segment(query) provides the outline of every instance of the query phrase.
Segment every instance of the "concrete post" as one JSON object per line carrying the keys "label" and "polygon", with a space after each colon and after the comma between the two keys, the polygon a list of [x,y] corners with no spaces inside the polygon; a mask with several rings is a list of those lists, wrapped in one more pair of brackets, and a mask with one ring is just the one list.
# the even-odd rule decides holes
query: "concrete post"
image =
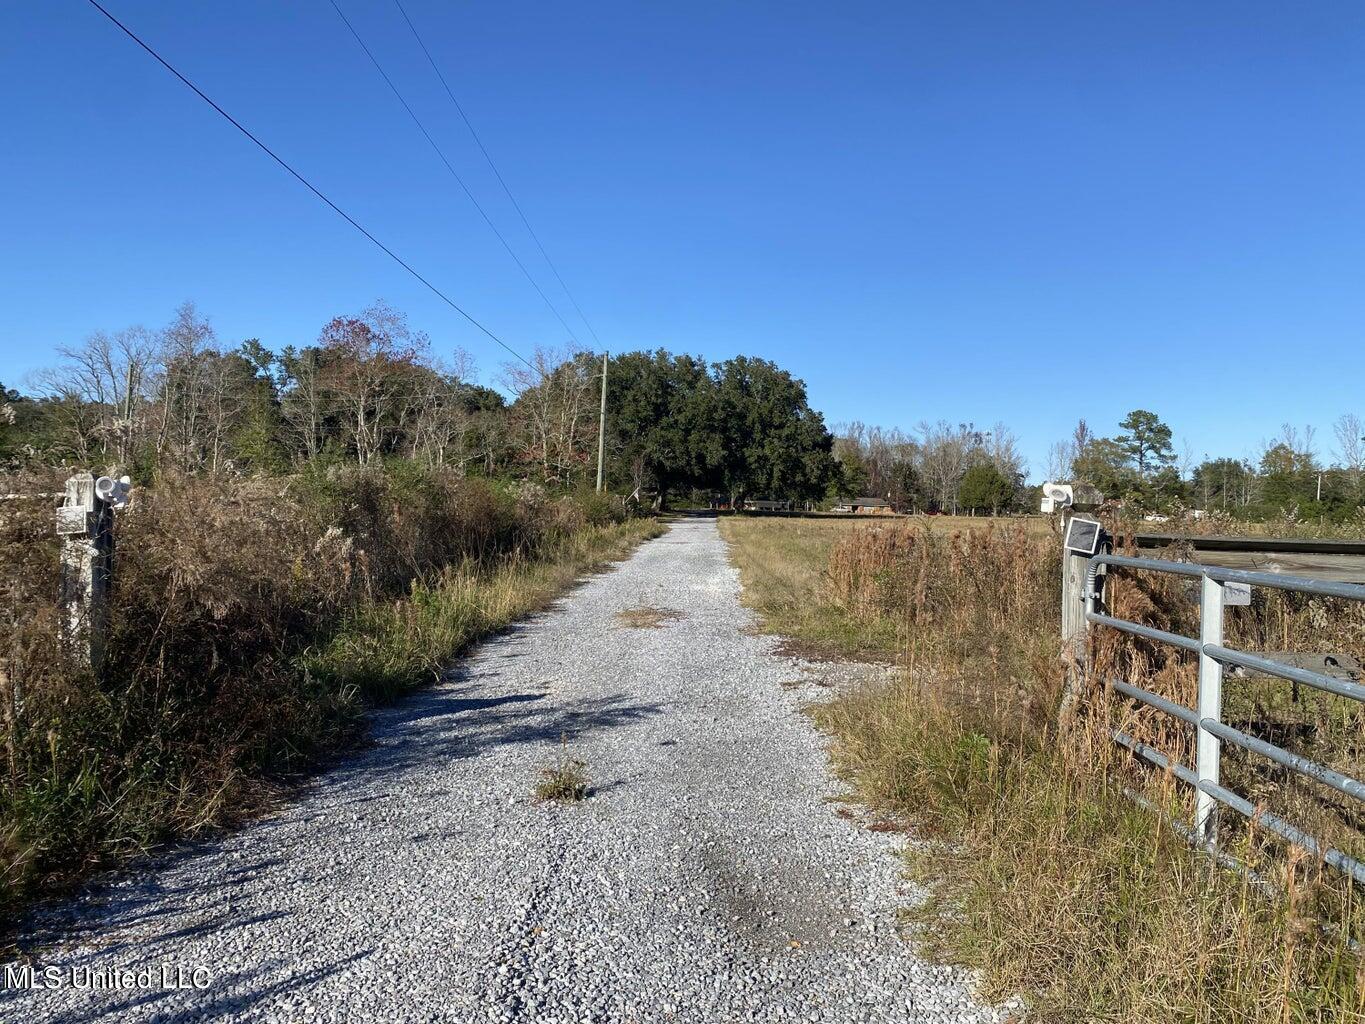
{"label": "concrete post", "polygon": [[100,498],[95,491],[96,478],[91,473],[80,473],[68,479],[63,504],[57,511],[57,532],[62,539],[60,585],[63,643],[70,655],[91,667],[98,679],[102,669],[109,619],[109,591],[113,568],[114,545],[112,505]]}

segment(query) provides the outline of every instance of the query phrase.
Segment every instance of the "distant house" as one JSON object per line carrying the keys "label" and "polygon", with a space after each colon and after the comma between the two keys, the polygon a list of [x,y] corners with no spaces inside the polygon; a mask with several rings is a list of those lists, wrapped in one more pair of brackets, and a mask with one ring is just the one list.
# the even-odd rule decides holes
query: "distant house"
{"label": "distant house", "polygon": [[832,507],[833,512],[867,515],[887,515],[894,514],[894,509],[890,502],[884,499],[873,497],[844,498]]}
{"label": "distant house", "polygon": [[743,504],[744,511],[791,511],[794,506],[791,500],[746,499]]}

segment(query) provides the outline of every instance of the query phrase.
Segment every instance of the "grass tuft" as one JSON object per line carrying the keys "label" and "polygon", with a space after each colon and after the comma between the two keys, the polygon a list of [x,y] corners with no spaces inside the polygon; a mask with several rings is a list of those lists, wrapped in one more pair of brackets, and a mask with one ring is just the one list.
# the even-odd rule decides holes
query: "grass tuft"
{"label": "grass tuft", "polygon": [[532,791],[537,802],[577,803],[586,800],[591,792],[591,781],[586,771],[586,764],[580,760],[569,757],[561,744],[561,757],[556,765],[542,770],[540,780]]}
{"label": "grass tuft", "polygon": [[640,607],[619,612],[614,616],[623,627],[639,629],[661,629],[665,623],[682,619],[684,614],[676,610],[656,607]]}

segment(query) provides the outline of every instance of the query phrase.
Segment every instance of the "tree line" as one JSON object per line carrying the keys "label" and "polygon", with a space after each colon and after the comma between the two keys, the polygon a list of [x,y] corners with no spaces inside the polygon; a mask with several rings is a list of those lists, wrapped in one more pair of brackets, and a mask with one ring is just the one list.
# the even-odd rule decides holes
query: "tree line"
{"label": "tree line", "polygon": [[997,513],[1024,509],[1031,496],[1024,483],[1026,465],[1018,449],[1017,438],[1002,422],[984,430],[971,423],[939,422],[921,422],[912,433],[855,422],[837,428],[835,445],[840,471],[833,484],[841,496],[867,496],[888,500],[897,510],[955,513],[974,511]]}
{"label": "tree line", "polygon": [[[473,361],[457,349],[444,359],[402,313],[378,302],[360,313],[328,319],[310,344],[272,348],[255,338],[227,344],[192,303],[181,306],[164,327],[98,331],[79,344],[58,349],[58,365],[36,376],[28,394],[0,385],[0,466],[114,466],[146,484],[165,474],[281,474],[331,464],[406,461],[463,475],[526,479],[565,490],[592,484],[595,473],[601,357],[585,352],[541,349],[501,369],[500,390],[476,383]],[[769,360],[741,356],[717,362],[660,350],[621,353],[609,359],[606,478],[610,488],[646,503],[674,499],[733,503],[757,496],[827,504],[842,498],[874,497],[904,511],[979,512],[1026,511],[1037,507],[1038,489],[1028,487],[1016,437],[1005,424],[922,422],[911,432],[854,422],[831,429],[809,404],[804,383]],[[1154,413],[1139,408],[1122,419],[1114,436],[1097,436],[1084,420],[1048,453],[1048,478],[1089,483],[1138,510],[1216,509],[1252,519],[1286,514],[1345,520],[1365,504],[1365,423],[1352,414],[1337,420],[1332,461],[1323,461],[1313,429],[1286,426],[1252,458],[1194,456],[1188,445],[1177,453],[1171,428]]]}
{"label": "tree line", "polygon": [[[595,476],[601,358],[586,352],[537,350],[525,365],[512,362],[501,369],[502,392],[474,382],[473,362],[457,349],[449,359],[438,359],[428,336],[412,328],[403,314],[379,302],[358,314],[332,317],[311,344],[271,349],[256,338],[225,344],[192,303],[180,307],[165,328],[97,332],[80,344],[59,350],[60,364],[37,376],[31,395],[0,386],[0,462],[9,467],[115,465],[145,483],[170,474],[279,474],[328,463],[409,461],[462,474],[529,479],[566,490],[590,484]],[[608,362],[607,476],[612,487],[644,501],[666,496],[708,494],[736,502],[755,495],[817,501],[839,476],[832,434],[809,404],[803,382],[770,361],[744,356],[718,362],[660,351],[618,354]]]}
{"label": "tree line", "polygon": [[1196,456],[1188,444],[1176,449],[1171,428],[1157,414],[1141,409],[1132,411],[1118,424],[1119,432],[1110,438],[1096,435],[1081,419],[1070,437],[1053,445],[1049,453],[1048,478],[1092,483],[1109,499],[1122,501],[1143,512],[1169,512],[1187,509],[1218,510],[1250,521],[1284,516],[1341,521],[1359,516],[1365,504],[1365,422],[1352,413],[1340,416],[1333,425],[1334,444],[1325,461],[1314,428],[1284,424],[1276,436],[1262,441],[1254,458]]}

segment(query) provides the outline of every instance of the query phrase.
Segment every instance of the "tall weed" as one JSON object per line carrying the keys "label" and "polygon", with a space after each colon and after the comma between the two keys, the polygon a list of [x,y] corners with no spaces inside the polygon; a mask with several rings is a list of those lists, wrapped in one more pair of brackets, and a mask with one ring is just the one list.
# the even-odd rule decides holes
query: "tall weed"
{"label": "tall weed", "polygon": [[[1113,698],[1102,680],[1116,674],[1189,705],[1194,700],[1192,666],[1168,650],[1096,630],[1095,671],[1082,714],[1059,732],[1054,716],[1059,692],[1059,543],[1018,524],[964,533],[921,524],[850,528],[828,551],[824,573],[805,578],[796,570],[766,565],[761,574],[819,581],[785,600],[898,635],[903,670],[892,683],[866,686],[811,711],[831,736],[834,764],[883,815],[903,819],[919,836],[908,852],[911,871],[929,883],[930,901],[914,914],[921,938],[945,957],[978,969],[989,995],[1024,994],[1030,1019],[1054,1021],[1365,1021],[1365,968],[1351,944],[1365,926],[1358,890],[1254,828],[1239,827],[1225,815],[1224,848],[1257,870],[1260,882],[1194,852],[1162,818],[1190,816],[1189,792],[1169,776],[1140,768],[1108,738],[1113,723],[1180,757],[1190,756],[1186,730]],[[1228,635],[1249,649],[1297,649],[1322,640],[1325,608],[1258,596],[1258,605],[1232,616]],[[1179,580],[1142,572],[1109,579],[1114,614],[1180,632],[1193,630],[1198,608]],[[1319,705],[1280,718],[1332,730],[1338,750],[1354,758],[1361,720]],[[1263,719],[1273,681],[1228,680],[1229,707],[1247,729]],[[760,578],[752,551],[783,555],[760,524],[726,527],[746,580]],[[1233,758],[1228,779],[1282,808],[1296,791],[1282,778],[1253,776]],[[1347,612],[1330,627],[1335,644],[1359,636]],[[1325,826],[1320,791],[1315,825]]]}
{"label": "tall weed", "polygon": [[577,574],[625,551],[656,528],[650,521],[626,521],[620,504],[595,498],[591,506],[532,487],[506,486],[401,466],[369,471],[346,469],[259,480],[162,480],[119,513],[117,559],[106,667],[99,683],[57,643],[56,556],[51,501],[4,502],[0,509],[0,555],[6,568],[0,599],[0,731],[5,745],[0,777],[0,917],[9,916],[34,895],[135,850],[230,822],[274,799],[282,779],[320,763],[358,734],[368,704],[389,700],[430,679],[473,641],[543,603]]}

